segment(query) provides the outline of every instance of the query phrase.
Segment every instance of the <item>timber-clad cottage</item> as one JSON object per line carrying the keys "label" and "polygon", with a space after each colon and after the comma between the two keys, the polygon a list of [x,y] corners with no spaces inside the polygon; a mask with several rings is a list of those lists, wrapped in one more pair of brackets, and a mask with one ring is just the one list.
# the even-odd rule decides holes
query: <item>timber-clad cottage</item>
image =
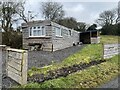
{"label": "timber-clad cottage", "polygon": [[33,50],[37,50],[50,51],[54,51],[62,49],[73,46],[73,45],[78,44],[80,40],[79,39],[79,32],[78,32],[74,30],[63,26],[48,20],[43,20],[45,21],[33,21],[26,23],[22,23],[23,40],[23,47],[24,49]]}

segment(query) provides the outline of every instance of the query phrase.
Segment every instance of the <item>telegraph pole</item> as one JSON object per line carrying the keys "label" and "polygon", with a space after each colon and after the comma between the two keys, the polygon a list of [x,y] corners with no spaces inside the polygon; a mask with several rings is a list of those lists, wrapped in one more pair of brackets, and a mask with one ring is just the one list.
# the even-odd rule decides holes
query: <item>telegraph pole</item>
{"label": "telegraph pole", "polygon": [[31,21],[32,12],[30,11],[28,11],[28,21]]}

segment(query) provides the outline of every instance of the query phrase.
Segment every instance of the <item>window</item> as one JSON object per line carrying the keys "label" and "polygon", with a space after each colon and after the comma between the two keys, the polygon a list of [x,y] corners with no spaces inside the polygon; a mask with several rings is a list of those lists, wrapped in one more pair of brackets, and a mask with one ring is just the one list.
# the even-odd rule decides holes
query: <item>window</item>
{"label": "window", "polygon": [[34,27],[30,28],[29,35],[29,36],[34,37],[45,36],[45,30],[44,26],[39,27],[41,26],[37,27]]}
{"label": "window", "polygon": [[36,27],[39,29],[40,29],[40,27]]}
{"label": "window", "polygon": [[29,35],[32,36],[32,27],[30,27],[30,31],[28,32],[30,32]]}
{"label": "window", "polygon": [[69,34],[67,35],[71,36],[72,32],[71,34],[71,30],[68,30]]}
{"label": "window", "polygon": [[63,31],[64,35],[68,35],[68,33],[66,29],[63,29]]}
{"label": "window", "polygon": [[36,27],[33,27],[33,29],[36,29]]}
{"label": "window", "polygon": [[59,27],[55,27],[55,35],[58,36],[62,36],[61,29]]}

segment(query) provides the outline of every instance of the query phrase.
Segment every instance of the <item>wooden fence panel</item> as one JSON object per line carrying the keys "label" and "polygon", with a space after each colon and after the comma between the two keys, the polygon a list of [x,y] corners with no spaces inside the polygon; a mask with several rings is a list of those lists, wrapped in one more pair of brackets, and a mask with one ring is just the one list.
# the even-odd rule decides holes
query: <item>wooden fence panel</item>
{"label": "wooden fence panel", "polygon": [[7,71],[6,69],[7,73],[7,76],[14,80],[20,84],[22,85],[27,84],[27,64],[28,60],[27,62],[28,58],[28,52],[26,50],[22,50],[9,48],[5,51],[7,51],[6,60],[7,58],[7,69],[6,67]]}
{"label": "wooden fence panel", "polygon": [[110,58],[120,53],[120,44],[104,44],[103,49],[104,47],[104,57],[103,55],[104,59]]}

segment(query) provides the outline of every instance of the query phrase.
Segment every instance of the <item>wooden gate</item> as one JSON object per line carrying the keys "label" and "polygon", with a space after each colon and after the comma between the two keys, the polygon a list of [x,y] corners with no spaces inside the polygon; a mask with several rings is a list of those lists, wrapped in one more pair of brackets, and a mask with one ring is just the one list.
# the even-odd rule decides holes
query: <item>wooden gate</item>
{"label": "wooden gate", "polygon": [[27,66],[28,52],[26,50],[22,50],[16,49],[8,48],[6,54],[7,52],[6,57],[7,62],[5,63],[7,63],[6,66],[6,70],[7,76],[14,80],[20,84],[23,85],[23,84],[27,84]]}
{"label": "wooden gate", "polygon": [[120,44],[104,44],[103,49],[104,47],[104,54],[103,58],[105,59],[110,58],[120,53]]}

